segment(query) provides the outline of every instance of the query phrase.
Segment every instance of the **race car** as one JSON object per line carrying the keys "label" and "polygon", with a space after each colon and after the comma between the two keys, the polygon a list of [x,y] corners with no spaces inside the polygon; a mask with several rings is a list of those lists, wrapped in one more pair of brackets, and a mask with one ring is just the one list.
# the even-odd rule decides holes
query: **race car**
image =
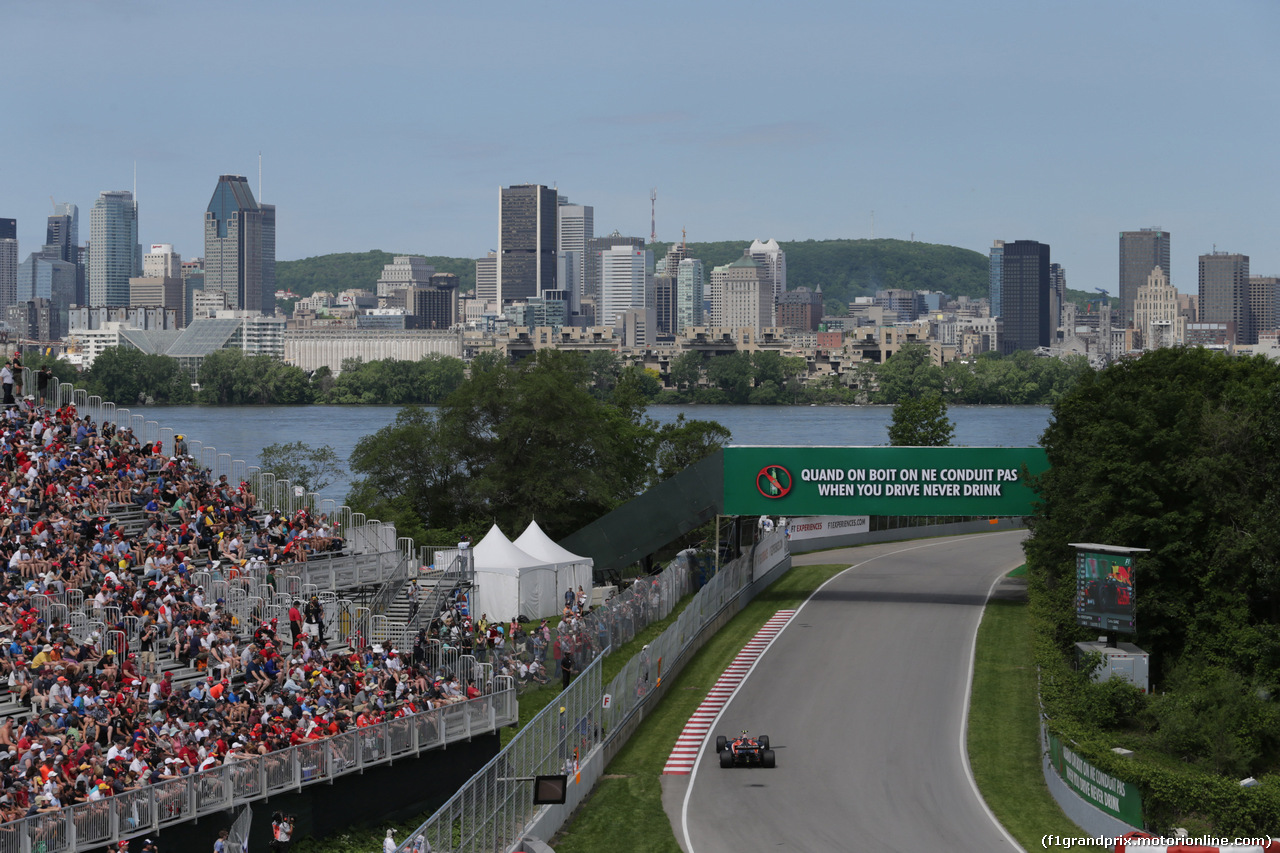
{"label": "race car", "polygon": [[753,766],[757,765],[767,768],[775,768],[775,754],[771,748],[769,737],[764,735],[757,738],[750,737],[745,729],[737,737],[731,738],[722,735],[716,737],[716,747],[721,768],[730,768],[738,765]]}

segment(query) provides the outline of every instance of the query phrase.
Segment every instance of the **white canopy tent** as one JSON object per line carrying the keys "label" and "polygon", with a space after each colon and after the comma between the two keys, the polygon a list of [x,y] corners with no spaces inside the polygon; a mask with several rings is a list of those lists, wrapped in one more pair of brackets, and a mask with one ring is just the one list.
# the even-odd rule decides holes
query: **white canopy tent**
{"label": "white canopy tent", "polygon": [[525,531],[513,543],[523,551],[538,559],[554,565],[556,569],[556,590],[558,594],[557,606],[563,607],[565,590],[573,589],[575,593],[579,587],[587,592],[589,604],[593,580],[593,559],[576,555],[560,546],[548,537],[535,521],[531,521]]}
{"label": "white canopy tent", "polygon": [[472,596],[471,613],[474,619],[486,613],[491,621],[508,621],[520,614],[532,619],[556,615],[560,610],[556,598],[557,573],[555,565],[541,560],[525,552],[509,540],[495,524],[481,541],[473,547],[476,586]]}

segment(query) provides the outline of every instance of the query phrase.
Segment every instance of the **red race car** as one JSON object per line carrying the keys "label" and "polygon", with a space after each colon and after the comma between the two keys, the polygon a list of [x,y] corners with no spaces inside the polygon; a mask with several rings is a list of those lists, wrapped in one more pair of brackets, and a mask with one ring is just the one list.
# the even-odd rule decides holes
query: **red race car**
{"label": "red race car", "polygon": [[716,737],[716,747],[721,768],[727,768],[738,766],[761,766],[767,768],[775,768],[775,753],[770,747],[769,736],[762,735],[756,739],[752,737],[744,730],[737,737],[731,738],[722,735]]}

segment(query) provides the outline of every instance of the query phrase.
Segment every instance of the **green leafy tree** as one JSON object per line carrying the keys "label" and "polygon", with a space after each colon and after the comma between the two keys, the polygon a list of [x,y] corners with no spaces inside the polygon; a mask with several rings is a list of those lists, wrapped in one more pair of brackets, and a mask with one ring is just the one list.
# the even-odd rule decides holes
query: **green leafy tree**
{"label": "green leafy tree", "polygon": [[1033,593],[1060,649],[1086,634],[1075,626],[1076,559],[1069,542],[1097,542],[1152,549],[1139,557],[1135,577],[1137,643],[1151,653],[1155,675],[1189,651],[1239,674],[1246,682],[1280,683],[1280,498],[1274,484],[1280,479],[1280,366],[1262,357],[1232,357],[1198,348],[1161,349],[1096,372],[1085,372],[1059,401],[1042,440],[1051,468],[1031,482],[1040,498],[1026,545]]}
{"label": "green leafy tree", "polygon": [[656,439],[656,481],[667,479],[723,447],[732,437],[730,430],[714,420],[687,419],[681,412],[674,423],[663,425],[658,431]]}
{"label": "green leafy tree", "polygon": [[947,407],[940,395],[931,394],[920,397],[911,397],[900,400],[894,407],[888,433],[891,446],[949,446],[954,434],[954,424],[947,415]]}
{"label": "green leafy tree", "polygon": [[[565,535],[637,494],[655,477],[657,429],[633,400],[644,395],[633,389],[622,392],[630,398],[623,406],[595,398],[592,365],[577,353],[542,350],[514,367],[493,356],[472,361],[470,377],[432,413],[407,406],[392,425],[360,441],[350,461],[358,478],[348,499],[352,506],[375,517],[404,522],[406,534],[429,538],[436,531],[481,530],[496,521],[505,531],[521,530],[533,517],[554,537]],[[624,373],[620,388],[657,380],[639,368]]]}
{"label": "green leafy tree", "polygon": [[698,387],[702,379],[703,363],[703,357],[701,353],[695,350],[688,350],[671,361],[669,368],[669,381],[673,388],[679,391],[692,391]]}
{"label": "green leafy tree", "polygon": [[754,385],[754,372],[750,355],[744,352],[734,352],[713,357],[706,366],[706,373],[708,381],[721,391],[729,403],[745,403],[749,401],[751,391]]}
{"label": "green leafy tree", "polygon": [[906,399],[941,393],[943,386],[943,370],[932,362],[929,345],[922,343],[911,343],[904,346],[875,370],[878,388],[873,397],[876,403],[894,403]]}
{"label": "green leafy tree", "polygon": [[293,485],[301,485],[309,492],[321,492],[336,479],[345,475],[345,470],[333,448],[328,445],[313,447],[299,441],[284,443],[275,443],[264,447],[260,455],[259,466],[264,471],[274,473],[277,478],[289,480]]}
{"label": "green leafy tree", "polygon": [[142,403],[167,404],[179,404],[191,402],[194,396],[188,375],[180,366],[177,360],[163,355],[144,353],[136,349],[121,346],[106,349],[96,358],[84,377],[85,386],[90,393],[126,406]]}

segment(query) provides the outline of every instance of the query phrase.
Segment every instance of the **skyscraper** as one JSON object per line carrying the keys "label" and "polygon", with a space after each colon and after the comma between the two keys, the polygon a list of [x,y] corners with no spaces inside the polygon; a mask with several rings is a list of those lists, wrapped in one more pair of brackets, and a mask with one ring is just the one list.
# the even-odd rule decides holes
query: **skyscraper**
{"label": "skyscraper", "polygon": [[1002,317],[1003,321],[1002,348],[1005,353],[1021,350],[1032,350],[1042,346],[1049,347],[1051,340],[1050,317],[1050,246],[1036,241],[1021,240],[1004,243],[1001,264]]}
{"label": "skyscraper", "polygon": [[500,190],[500,216],[497,273],[498,301],[505,302],[542,295],[544,291],[557,289],[556,272],[557,247],[558,197],[555,190],[542,185],[514,185]]}
{"label": "skyscraper", "polygon": [[74,264],[77,260],[78,248],[73,235],[72,219],[71,215],[49,215],[47,222],[46,241],[42,249],[42,254],[49,258],[53,258]]}
{"label": "skyscraper", "polygon": [[1199,283],[1198,318],[1200,323],[1234,323],[1233,344],[1256,344],[1256,330],[1253,325],[1249,294],[1249,256],[1216,251],[1199,257]]}
{"label": "skyscraper", "polygon": [[771,239],[766,242],[755,240],[749,248],[748,254],[761,265],[772,292],[775,303],[786,288],[786,262],[785,253],[780,248],[776,239]]}
{"label": "skyscraper", "polygon": [[138,206],[130,191],[107,191],[101,193],[91,211],[88,291],[88,301],[91,307],[124,306],[129,305],[129,278],[141,275],[142,251],[138,239]]}
{"label": "skyscraper", "polygon": [[585,259],[588,241],[594,238],[594,210],[592,206],[570,204],[566,201],[558,205],[557,250],[563,254],[566,276],[559,284],[559,288],[570,291],[570,304],[574,312],[578,312],[584,291]]}
{"label": "skyscraper", "polygon": [[475,264],[476,275],[475,298],[482,306],[491,303],[497,302],[498,297],[497,274],[497,252],[489,251],[486,257],[476,259]]}
{"label": "skyscraper", "polygon": [[705,277],[703,262],[695,258],[684,258],[679,262],[677,276],[677,321],[676,334],[681,333],[686,327],[703,325],[704,321]]}
{"label": "skyscraper", "polygon": [[1250,305],[1255,334],[1274,331],[1280,328],[1280,276],[1249,276]]}
{"label": "skyscraper", "polygon": [[711,312],[710,325],[728,328],[750,328],[757,331],[775,325],[775,305],[772,295],[772,283],[765,268],[753,258],[747,249],[742,256],[729,264],[716,267],[711,272]]}
{"label": "skyscraper", "polygon": [[16,219],[10,218],[0,218],[0,316],[3,316],[4,310],[15,303],[17,294],[18,256],[19,248],[17,237]]}
{"label": "skyscraper", "polygon": [[262,209],[255,200],[246,178],[235,175],[221,175],[205,214],[205,290],[221,292],[226,295],[228,305],[240,310],[262,312],[264,308],[263,296],[264,242]]}
{"label": "skyscraper", "polygon": [[1002,261],[1005,243],[1001,240],[995,240],[989,254],[989,289],[990,317],[1001,317],[1002,305]]}
{"label": "skyscraper", "polygon": [[1135,293],[1134,310],[1134,327],[1139,333],[1141,347],[1147,350],[1180,345],[1185,342],[1187,321],[1179,312],[1177,291],[1170,285],[1162,268],[1157,266],[1149,276],[1147,282]]}
{"label": "skyscraper", "polygon": [[598,325],[613,326],[621,313],[630,309],[646,308],[646,294],[651,287],[648,272],[651,262],[651,253],[647,250],[634,248],[626,245],[617,245],[600,253],[600,261],[602,282],[599,311],[596,321]]}
{"label": "skyscraper", "polygon": [[1133,305],[1138,288],[1146,284],[1153,269],[1159,265],[1171,285],[1172,283],[1170,268],[1170,234],[1157,226],[1136,231],[1120,232],[1119,257],[1120,328],[1129,328],[1135,319]]}
{"label": "skyscraper", "polygon": [[272,204],[259,204],[262,214],[262,310],[264,314],[273,315],[276,309],[275,294],[277,289],[276,276],[276,206]]}
{"label": "skyscraper", "polygon": [[597,306],[597,323],[604,325],[599,319],[602,281],[601,280],[601,253],[617,246],[624,246],[643,251],[645,243],[642,237],[623,237],[619,231],[615,230],[605,237],[596,237],[588,240],[584,262],[583,299],[594,301]]}

